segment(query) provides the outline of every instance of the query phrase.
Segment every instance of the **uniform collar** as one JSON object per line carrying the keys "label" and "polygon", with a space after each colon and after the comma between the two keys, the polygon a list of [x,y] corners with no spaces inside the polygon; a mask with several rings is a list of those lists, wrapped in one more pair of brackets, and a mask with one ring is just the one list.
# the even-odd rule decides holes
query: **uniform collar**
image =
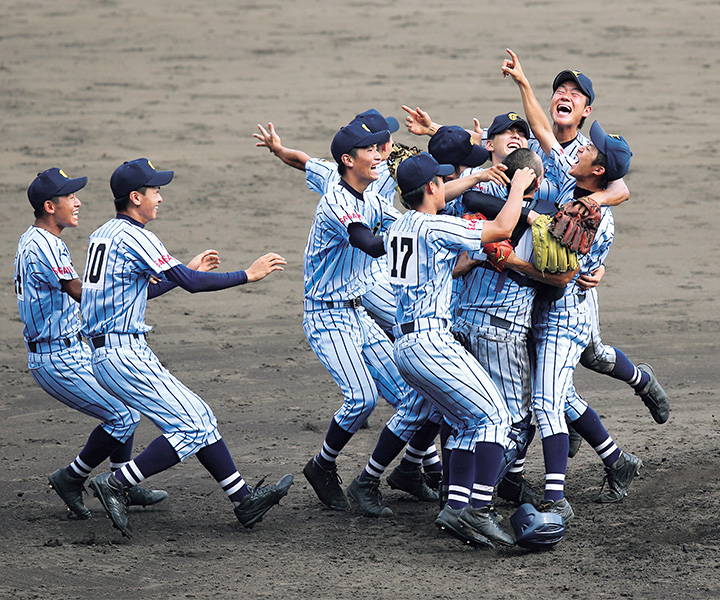
{"label": "uniform collar", "polygon": [[144,229],[144,225],[138,221],[129,216],[125,214],[118,214],[120,213],[116,214],[116,219],[122,220],[126,220],[132,224]]}

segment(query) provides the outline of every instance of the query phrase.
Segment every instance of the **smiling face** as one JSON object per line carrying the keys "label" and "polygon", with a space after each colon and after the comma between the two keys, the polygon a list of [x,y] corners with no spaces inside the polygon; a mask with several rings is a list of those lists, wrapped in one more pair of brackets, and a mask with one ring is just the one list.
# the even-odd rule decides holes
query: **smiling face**
{"label": "smiling face", "polygon": [[551,98],[550,111],[551,118],[556,125],[563,127],[569,127],[578,128],[582,119],[588,117],[593,108],[588,104],[589,100],[576,83],[572,80],[566,80],[559,85]]}
{"label": "smiling face", "polygon": [[577,162],[569,169],[568,173],[580,181],[586,180],[587,178],[600,175],[604,172],[604,168],[596,163],[598,152],[597,148],[591,143],[580,148],[577,153]]}
{"label": "smiling face", "polygon": [[378,167],[382,159],[376,144],[368,147],[355,149],[354,155],[346,154],[342,157],[345,165],[352,170],[352,177],[356,179],[358,183],[364,184],[366,186],[379,178]]}
{"label": "smiling face", "polygon": [[492,152],[492,160],[493,164],[497,164],[503,161],[510,153],[519,148],[527,148],[528,142],[526,135],[522,128],[518,126],[513,126],[497,134],[486,141],[486,147],[488,151]]}
{"label": "smiling face", "polygon": [[67,227],[78,227],[78,220],[79,210],[81,203],[75,193],[57,197],[57,202],[49,201],[50,206],[46,205],[46,211],[54,215],[54,219],[56,224],[61,230]]}
{"label": "smiling face", "polygon": [[135,208],[133,216],[139,221],[144,224],[157,218],[158,207],[162,200],[159,187],[146,187],[144,193],[137,191],[131,192],[130,199]]}

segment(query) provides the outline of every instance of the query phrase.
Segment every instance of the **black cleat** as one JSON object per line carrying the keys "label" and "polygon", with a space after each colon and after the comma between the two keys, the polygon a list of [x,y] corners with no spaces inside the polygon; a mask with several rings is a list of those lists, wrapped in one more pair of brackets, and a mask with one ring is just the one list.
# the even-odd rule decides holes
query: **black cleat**
{"label": "black cleat", "polygon": [[142,506],[144,507],[154,505],[160,503],[168,497],[168,493],[163,490],[148,490],[137,485],[128,489],[127,492],[129,502],[129,506]]}
{"label": "black cleat", "polygon": [[570,425],[568,424],[569,447],[568,456],[569,458],[573,458],[578,452],[583,440],[582,436]]}
{"label": "black cleat", "polygon": [[492,542],[486,537],[461,521],[460,516],[464,509],[454,509],[446,505],[438,515],[435,521],[435,525],[441,530],[446,532],[465,544],[470,545],[477,548],[482,547],[493,547]]}
{"label": "black cleat", "polygon": [[50,486],[53,488],[65,503],[70,511],[74,515],[79,519],[87,519],[91,517],[91,512],[85,505],[82,496],[84,489],[84,479],[76,478],[72,476],[68,473],[66,468],[61,468],[51,474],[48,478]]}
{"label": "black cleat", "polygon": [[567,524],[574,516],[574,512],[570,504],[565,497],[555,501],[549,500],[544,500],[537,509],[541,512],[552,512],[561,515]]}
{"label": "black cleat", "polygon": [[430,488],[420,468],[410,471],[401,470],[398,465],[387,478],[387,482],[390,488],[400,490],[408,493],[414,496],[421,501],[433,502],[437,502],[439,498],[438,492]]}
{"label": "black cleat", "polygon": [[313,488],[318,497],[325,505],[334,510],[343,511],[350,511],[350,504],[341,487],[341,480],[335,464],[331,469],[324,469],[314,457],[305,466],[303,470],[304,475]]}
{"label": "black cleat", "polygon": [[647,385],[641,391],[636,394],[640,397],[645,405],[649,410],[654,420],[659,424],[663,424],[668,420],[670,411],[669,400],[666,393],[656,378],[653,368],[649,365],[644,363],[640,363],[636,366],[639,370],[649,375],[650,379]]}
{"label": "black cleat", "polygon": [[348,494],[361,509],[366,516],[375,517],[388,517],[393,515],[393,511],[388,507],[382,505],[382,496],[379,489],[380,479],[367,478],[363,481],[359,481],[356,477],[351,483],[347,490]]}
{"label": "black cleat", "polygon": [[463,524],[471,528],[478,533],[494,542],[507,546],[514,546],[515,542],[513,538],[500,527],[497,516],[492,506],[488,505],[483,507],[477,508],[466,506],[459,516],[459,521]]}
{"label": "black cleat", "polygon": [[[595,499],[596,503],[612,503],[617,502],[627,495],[629,486],[639,471],[643,464],[639,458],[629,453],[621,452],[620,456],[611,467],[605,467],[606,475],[599,494]],[[607,489],[604,488],[607,482]]]}
{"label": "black cleat", "polygon": [[497,487],[497,493],[499,497],[518,506],[524,503],[528,503],[537,508],[543,499],[543,495],[536,490],[525,478],[523,473],[515,474],[508,473],[500,482]]}
{"label": "black cleat", "polygon": [[120,481],[111,473],[104,473],[89,480],[88,485],[95,495],[101,502],[104,509],[116,528],[120,530],[124,537],[132,537],[132,530],[129,524],[128,517],[128,506],[129,502],[127,492]]}
{"label": "black cleat", "polygon": [[259,487],[264,480],[261,480],[255,488],[248,486],[249,494],[244,497],[234,509],[234,513],[241,524],[246,528],[253,528],[256,523],[262,521],[263,517],[273,506],[277,505],[280,501],[287,493],[294,480],[292,474],[286,474],[274,485]]}

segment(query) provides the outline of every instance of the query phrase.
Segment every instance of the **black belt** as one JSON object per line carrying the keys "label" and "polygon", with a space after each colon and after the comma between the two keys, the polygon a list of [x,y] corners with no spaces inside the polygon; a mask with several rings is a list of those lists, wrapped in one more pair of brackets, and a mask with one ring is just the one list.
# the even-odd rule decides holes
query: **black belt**
{"label": "black belt", "polygon": [[415,331],[415,324],[413,320],[412,322],[408,322],[400,324],[400,328],[404,336]]}
{"label": "black belt", "polygon": [[[36,353],[37,349],[38,343],[42,344],[48,342],[37,342],[31,341],[27,342],[28,348],[32,353]],[[71,346],[74,338],[64,338],[57,341],[63,344],[67,349]],[[81,335],[78,333],[76,337],[79,342],[81,339]]]}
{"label": "black belt", "polygon": [[326,307],[331,309],[334,308],[347,308],[356,309],[361,306],[361,300],[360,296],[350,300],[336,302],[330,301],[325,301]]}
{"label": "black belt", "polygon": [[[94,337],[89,339],[94,348],[97,349],[105,346],[106,342],[104,335]],[[140,334],[145,338],[145,334],[132,333],[131,336],[136,340],[140,339]]]}
{"label": "black belt", "polygon": [[510,329],[512,323],[505,319],[498,317],[494,315],[490,315],[490,325],[504,329]]}

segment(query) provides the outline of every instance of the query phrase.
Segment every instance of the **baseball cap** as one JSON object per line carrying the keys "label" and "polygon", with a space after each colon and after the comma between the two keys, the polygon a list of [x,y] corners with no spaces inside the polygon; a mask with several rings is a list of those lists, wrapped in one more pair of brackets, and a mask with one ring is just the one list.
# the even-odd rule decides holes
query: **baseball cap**
{"label": "baseball cap", "polygon": [[174,171],[157,171],[152,163],[146,158],[139,158],[134,160],[125,162],[114,170],[110,182],[111,189],[115,199],[119,199],[127,197],[131,192],[145,186],[152,187],[160,187],[170,183],[174,175]]}
{"label": "baseball cap", "polygon": [[455,165],[463,165],[467,167],[476,167],[481,165],[489,159],[489,152],[482,146],[475,144],[469,132],[461,127],[457,126],[441,126],[428,142],[428,152],[440,163]]}
{"label": "baseball cap", "polygon": [[446,176],[454,173],[455,170],[452,164],[439,164],[434,157],[426,152],[421,153],[407,158],[401,162],[397,169],[397,180],[401,193],[406,193],[424,186],[436,176]]}
{"label": "baseball cap", "polygon": [[68,195],[76,192],[85,187],[88,181],[87,177],[82,177],[71,179],[66,175],[64,171],[58,168],[51,168],[38,174],[28,188],[27,193],[30,202],[34,209],[42,207],[45,201],[50,200],[54,197]]}
{"label": "baseball cap", "polygon": [[353,120],[358,121],[367,125],[371,131],[375,133],[386,130],[392,133],[399,129],[399,122],[393,117],[383,117],[381,113],[374,109],[370,109],[357,115]]}
{"label": "baseball cap", "polygon": [[564,70],[557,75],[553,83],[553,91],[554,93],[563,81],[571,80],[577,83],[583,94],[587,96],[591,105],[594,100],[595,96],[590,78],[579,71],[571,70]]}
{"label": "baseball cap", "polygon": [[336,162],[340,163],[343,155],[348,153],[354,148],[359,148],[386,143],[389,139],[390,133],[387,129],[376,132],[372,132],[368,125],[360,121],[354,120],[346,126],[340,129],[333,138],[331,145],[331,153]]}
{"label": "baseball cap", "polygon": [[487,138],[491,138],[496,135],[505,131],[514,126],[516,127],[520,127],[525,134],[526,138],[530,139],[530,129],[528,123],[515,112],[510,112],[496,116],[487,131]]}
{"label": "baseball cap", "polygon": [[606,133],[596,120],[591,127],[590,132],[591,139],[596,148],[605,155],[606,159],[605,173],[610,181],[619,179],[625,176],[629,169],[632,153],[627,142],[622,136]]}

